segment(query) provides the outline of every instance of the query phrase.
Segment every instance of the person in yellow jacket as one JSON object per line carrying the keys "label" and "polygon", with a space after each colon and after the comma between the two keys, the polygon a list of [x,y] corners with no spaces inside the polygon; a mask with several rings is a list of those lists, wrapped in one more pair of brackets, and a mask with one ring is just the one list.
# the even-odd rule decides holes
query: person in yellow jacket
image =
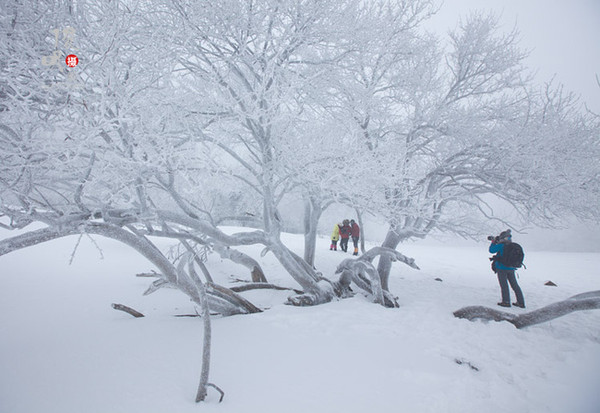
{"label": "person in yellow jacket", "polygon": [[341,226],[340,222],[334,226],[334,228],[331,237],[331,241],[330,250],[334,250],[337,251],[337,243],[340,237],[339,232]]}

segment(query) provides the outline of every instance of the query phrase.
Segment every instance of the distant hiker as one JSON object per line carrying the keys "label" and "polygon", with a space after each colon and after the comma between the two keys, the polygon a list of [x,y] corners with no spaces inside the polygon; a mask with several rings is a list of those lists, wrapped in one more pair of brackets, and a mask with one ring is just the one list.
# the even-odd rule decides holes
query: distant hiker
{"label": "distant hiker", "polygon": [[340,241],[340,247],[342,251],[347,252],[349,238],[351,234],[351,230],[350,223],[348,219],[344,219],[346,220],[343,220],[343,225],[339,227]]}
{"label": "distant hiker", "polygon": [[354,246],[354,250],[353,255],[358,255],[358,243],[360,235],[360,229],[357,223],[352,219],[353,220],[350,220],[351,231],[351,235]]}
{"label": "distant hiker", "polygon": [[491,244],[488,252],[496,254],[489,260],[492,260],[492,269],[497,275],[500,284],[502,300],[498,305],[504,307],[511,307],[510,298],[509,283],[515,294],[517,300],[513,305],[521,308],[525,308],[525,304],[523,294],[515,275],[515,271],[523,265],[524,254],[520,245],[512,242],[511,230],[503,231],[498,237],[489,236],[487,240],[491,240]]}
{"label": "distant hiker", "polygon": [[339,233],[340,228],[343,224],[339,223],[334,226],[334,228],[331,237],[331,241],[330,250],[334,250],[337,251],[337,243],[340,237],[340,231]]}

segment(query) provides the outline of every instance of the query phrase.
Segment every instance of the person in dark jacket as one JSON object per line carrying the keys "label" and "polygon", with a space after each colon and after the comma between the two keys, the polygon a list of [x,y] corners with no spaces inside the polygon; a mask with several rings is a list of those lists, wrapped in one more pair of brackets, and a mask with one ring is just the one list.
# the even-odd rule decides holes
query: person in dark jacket
{"label": "person in dark jacket", "polygon": [[354,250],[353,255],[357,256],[358,254],[358,243],[360,235],[360,229],[357,223],[352,219],[353,220],[350,220],[351,231],[351,235],[354,246]]}
{"label": "person in dark jacket", "polygon": [[[497,275],[501,290],[502,301],[498,303],[499,306],[506,307],[511,307],[509,283],[515,294],[517,301],[513,305],[521,308],[525,308],[524,296],[515,276],[516,268],[508,267],[504,265],[498,260],[494,260],[493,267]],[[505,246],[512,242],[512,236],[510,230],[502,232],[499,236],[493,239],[489,249],[489,253],[495,253],[497,258],[503,255]]]}
{"label": "person in dark jacket", "polygon": [[340,247],[342,251],[347,252],[349,238],[351,234],[351,229],[350,224],[348,219],[344,219],[342,223],[343,225],[341,226],[339,230],[340,240]]}

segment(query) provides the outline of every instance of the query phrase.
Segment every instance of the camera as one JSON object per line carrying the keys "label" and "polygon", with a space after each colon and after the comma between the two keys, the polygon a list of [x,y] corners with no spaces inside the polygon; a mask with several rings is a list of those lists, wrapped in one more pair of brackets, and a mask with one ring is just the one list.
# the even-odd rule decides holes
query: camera
{"label": "camera", "polygon": [[496,244],[499,240],[499,237],[497,236],[491,236],[491,235],[487,237],[487,240],[496,242]]}

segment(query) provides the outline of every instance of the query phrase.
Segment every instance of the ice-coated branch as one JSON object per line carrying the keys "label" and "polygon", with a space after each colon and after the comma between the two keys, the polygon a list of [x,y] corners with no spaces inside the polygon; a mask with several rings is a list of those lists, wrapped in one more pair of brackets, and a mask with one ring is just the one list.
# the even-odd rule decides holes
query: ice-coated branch
{"label": "ice-coated branch", "polygon": [[266,239],[263,231],[242,232],[230,235],[226,234],[210,223],[206,221],[198,219],[194,219],[188,216],[165,210],[160,210],[155,212],[161,220],[193,229],[197,230],[206,235],[226,245],[232,246],[237,245],[242,245],[261,244],[266,245]]}
{"label": "ice-coated branch", "polygon": [[342,297],[348,295],[350,283],[353,282],[360,288],[373,295],[374,302],[382,305],[386,307],[399,307],[396,299],[384,286],[379,273],[372,263],[373,259],[379,255],[388,257],[392,261],[399,261],[404,263],[412,268],[419,269],[414,259],[405,256],[397,251],[390,248],[382,247],[374,247],[357,259],[344,259],[338,266],[336,270],[336,274],[340,274],[339,279],[333,283],[336,294]]}
{"label": "ice-coated branch", "polygon": [[384,247],[374,247],[369,250],[359,257],[358,260],[362,261],[366,261],[370,263],[379,255],[384,255],[388,257],[393,261],[397,261],[402,262],[411,267],[418,270],[420,269],[415,262],[414,258],[407,257],[399,252],[393,249]]}
{"label": "ice-coated branch", "polygon": [[479,319],[489,321],[507,321],[514,325],[516,328],[520,329],[552,320],[558,318],[575,311],[596,309],[600,309],[600,290],[579,294],[562,301],[551,304],[537,310],[531,311],[524,314],[518,315],[482,306],[472,306],[461,308],[453,313],[456,318],[463,318],[472,321]]}
{"label": "ice-coated branch", "polygon": [[262,311],[247,300],[241,296],[230,289],[224,287],[213,283],[206,283],[206,290],[208,294],[213,295],[226,301],[241,309],[240,313],[257,313]]}
{"label": "ice-coated branch", "polygon": [[266,284],[267,280],[261,267],[259,263],[251,257],[237,250],[231,248],[222,244],[217,243],[212,247],[222,258],[231,260],[235,263],[242,265],[250,269],[253,282],[262,282]]}
{"label": "ice-coated branch", "polygon": [[[137,234],[113,224],[97,222],[71,224],[70,226],[52,227],[36,230],[17,236],[0,241],[0,257],[13,251],[67,236],[85,233],[98,235],[119,241],[133,248],[156,266],[159,270],[160,279],[153,282],[143,295],[147,295],[163,287],[170,287],[179,289],[191,298],[194,302],[199,303],[200,298],[195,287],[189,277],[181,277],[173,265],[151,241],[141,234]],[[229,289],[210,283],[209,292],[217,302],[222,302],[216,305],[226,315],[252,313],[261,311],[250,302]]]}
{"label": "ice-coated branch", "polygon": [[0,256],[4,255],[17,250],[67,236],[81,233],[77,226],[71,226],[67,227],[50,227],[32,231],[0,241]]}
{"label": "ice-coated branch", "polygon": [[263,289],[284,290],[289,290],[293,291],[297,294],[301,294],[305,293],[301,290],[278,286],[273,284],[262,282],[253,282],[244,285],[232,287],[230,289],[235,292],[241,292],[259,289]]}
{"label": "ice-coated branch", "polygon": [[360,288],[373,295],[374,302],[387,307],[397,307],[398,305],[394,299],[389,300],[390,296],[385,294],[381,284],[381,280],[375,268],[371,262],[357,259],[344,259],[338,266],[336,270],[336,274],[340,274],[339,280],[334,285],[334,289],[338,295],[345,296],[352,281]]}

